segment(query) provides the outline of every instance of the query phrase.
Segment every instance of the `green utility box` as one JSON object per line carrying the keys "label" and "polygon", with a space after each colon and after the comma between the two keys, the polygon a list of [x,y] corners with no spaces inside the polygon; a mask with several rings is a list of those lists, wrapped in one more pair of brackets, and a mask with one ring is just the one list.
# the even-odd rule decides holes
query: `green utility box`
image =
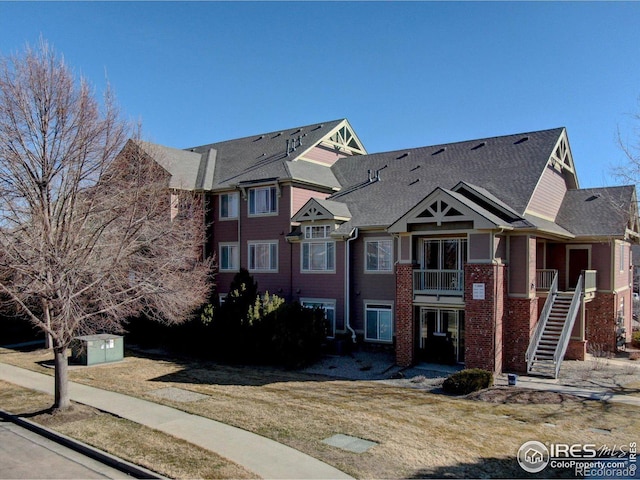
{"label": "green utility box", "polygon": [[107,334],[92,335],[75,337],[71,345],[71,359],[73,363],[84,365],[93,365],[118,361],[123,360],[124,350],[124,340],[122,336]]}

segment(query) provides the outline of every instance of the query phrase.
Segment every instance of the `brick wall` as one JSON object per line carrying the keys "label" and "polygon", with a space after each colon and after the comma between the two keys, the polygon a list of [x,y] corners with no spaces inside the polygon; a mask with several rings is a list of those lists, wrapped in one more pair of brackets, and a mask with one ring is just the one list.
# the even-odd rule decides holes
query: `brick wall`
{"label": "brick wall", "polygon": [[415,344],[413,309],[413,271],[414,265],[410,263],[398,263],[396,266],[396,296],[395,300],[396,316],[396,362],[399,366],[406,367],[412,365],[415,360]]}
{"label": "brick wall", "polygon": [[598,292],[593,300],[586,304],[586,329],[585,336],[588,343],[587,349],[603,349],[611,352],[615,352],[615,342],[616,326],[615,322],[617,313],[618,297],[616,293],[604,293]]}
{"label": "brick wall", "polygon": [[[504,265],[481,264],[466,264],[465,269],[465,363],[468,368],[481,368],[498,373],[502,371],[504,302],[506,294],[505,269]],[[484,284],[484,299],[473,299],[473,284]]]}
{"label": "brick wall", "polygon": [[509,298],[507,301],[507,312],[505,316],[503,337],[504,347],[504,367],[506,371],[513,372],[526,372],[526,367],[525,354],[538,318],[538,298]]}

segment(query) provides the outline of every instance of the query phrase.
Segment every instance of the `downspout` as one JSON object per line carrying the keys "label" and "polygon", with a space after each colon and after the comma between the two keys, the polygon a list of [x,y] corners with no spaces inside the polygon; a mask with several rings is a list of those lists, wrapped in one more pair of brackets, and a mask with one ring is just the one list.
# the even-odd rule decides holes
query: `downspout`
{"label": "downspout", "polygon": [[350,322],[350,242],[357,239],[359,234],[357,226],[354,231],[355,232],[354,236],[348,238],[346,242],[345,263],[345,326],[351,333],[352,342],[355,344],[356,342],[356,334],[355,330],[351,327]]}

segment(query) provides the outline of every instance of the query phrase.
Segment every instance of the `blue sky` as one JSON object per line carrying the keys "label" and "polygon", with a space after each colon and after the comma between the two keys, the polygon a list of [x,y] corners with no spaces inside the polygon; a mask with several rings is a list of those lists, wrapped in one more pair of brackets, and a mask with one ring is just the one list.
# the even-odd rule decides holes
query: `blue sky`
{"label": "blue sky", "polygon": [[628,115],[640,112],[640,3],[632,2],[256,2],[0,2],[0,53],[7,54],[22,50],[26,42],[35,44],[41,35],[100,90],[107,76],[127,117],[142,121],[146,136],[157,143],[182,148],[334,119],[347,117],[370,153],[566,126],[582,187],[617,184],[609,172],[624,159],[615,139],[618,128],[630,136],[634,125]]}

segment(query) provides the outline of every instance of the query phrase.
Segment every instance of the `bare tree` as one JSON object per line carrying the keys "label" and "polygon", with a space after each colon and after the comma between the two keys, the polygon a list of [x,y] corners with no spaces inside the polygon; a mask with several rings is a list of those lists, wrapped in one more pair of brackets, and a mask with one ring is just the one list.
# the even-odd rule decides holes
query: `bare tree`
{"label": "bare tree", "polygon": [[121,118],[110,91],[99,102],[85,80],[77,80],[67,64],[43,40],[37,49],[27,48],[23,55],[0,58],[0,296],[51,337],[55,364],[55,409],[69,408],[67,361],[68,346],[76,335],[120,331],[125,318],[144,313],[166,323],[179,323],[207,297],[209,265],[198,256],[203,240],[202,206],[197,195],[184,191],[174,191],[173,196],[180,208],[180,215],[173,216],[168,172],[154,162],[138,140],[128,140],[133,130]]}
{"label": "bare tree", "polygon": [[[620,127],[618,127],[617,138],[618,144],[625,157],[625,162],[614,167],[613,172],[614,176],[620,181],[626,184],[631,184],[636,185],[640,184],[640,113],[630,114],[631,123],[630,130],[627,135],[624,135]],[[631,139],[627,138],[630,134]],[[638,103],[640,106],[640,98]]]}

